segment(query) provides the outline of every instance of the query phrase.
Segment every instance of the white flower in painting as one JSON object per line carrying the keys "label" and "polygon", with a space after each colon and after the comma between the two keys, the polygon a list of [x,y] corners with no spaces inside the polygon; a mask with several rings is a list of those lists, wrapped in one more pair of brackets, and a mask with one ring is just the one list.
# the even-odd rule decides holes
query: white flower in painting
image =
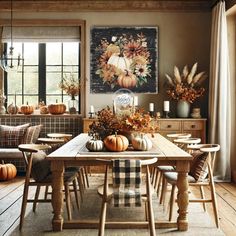
{"label": "white flower in painting", "polygon": [[142,46],[145,47],[147,47],[147,42],[142,42]]}
{"label": "white flower in painting", "polygon": [[138,64],[137,64],[135,68],[135,74],[138,76],[147,77],[145,76],[149,75],[149,71],[146,65]]}
{"label": "white flower in painting", "polygon": [[111,41],[114,42],[116,41],[117,37],[116,36],[112,36],[112,37]]}

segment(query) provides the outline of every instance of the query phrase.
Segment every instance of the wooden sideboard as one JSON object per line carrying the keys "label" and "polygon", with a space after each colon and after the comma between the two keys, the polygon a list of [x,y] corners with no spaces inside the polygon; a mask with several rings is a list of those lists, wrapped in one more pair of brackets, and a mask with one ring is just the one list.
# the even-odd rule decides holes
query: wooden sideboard
{"label": "wooden sideboard", "polygon": [[[185,119],[180,118],[178,119],[171,119],[173,118],[167,119],[162,118],[157,120],[159,127],[160,128],[159,133],[165,136],[170,133],[191,133],[192,137],[201,138],[201,143],[206,143],[206,120],[208,119],[195,119],[191,118]],[[94,121],[96,121],[96,119],[83,118],[83,132],[88,132],[89,128],[89,125]]]}

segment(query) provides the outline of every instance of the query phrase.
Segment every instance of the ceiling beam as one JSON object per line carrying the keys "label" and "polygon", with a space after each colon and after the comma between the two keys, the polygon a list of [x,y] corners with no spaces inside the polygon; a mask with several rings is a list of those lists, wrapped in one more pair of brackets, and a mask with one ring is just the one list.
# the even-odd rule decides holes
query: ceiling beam
{"label": "ceiling beam", "polygon": [[[179,11],[183,12],[188,11],[192,12],[199,11],[211,11],[211,1],[205,0],[132,0],[134,1],[128,0],[92,0],[66,0],[68,1],[62,0],[13,0],[13,11],[18,12],[71,12],[100,11],[139,11]],[[0,12],[6,12],[10,11],[10,1],[0,0]]]}

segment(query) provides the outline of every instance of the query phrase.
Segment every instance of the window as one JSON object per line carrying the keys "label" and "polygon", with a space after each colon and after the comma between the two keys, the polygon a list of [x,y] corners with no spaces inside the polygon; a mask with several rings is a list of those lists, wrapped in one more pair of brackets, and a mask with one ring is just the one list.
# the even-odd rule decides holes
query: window
{"label": "window", "polygon": [[[24,62],[21,70],[15,71],[10,71],[4,74],[5,95],[9,104],[14,101],[16,93],[16,101],[17,105],[25,104],[27,101],[29,104],[36,105],[40,101],[44,101],[48,104],[53,103],[57,100],[66,104],[70,97],[61,90],[58,86],[62,79],[64,77],[71,73],[73,73],[79,81],[80,75],[80,42],[65,42],[63,43],[59,42],[37,43],[28,42],[20,43],[17,42],[13,45],[15,50],[23,56]],[[6,43],[4,47],[8,47]]]}

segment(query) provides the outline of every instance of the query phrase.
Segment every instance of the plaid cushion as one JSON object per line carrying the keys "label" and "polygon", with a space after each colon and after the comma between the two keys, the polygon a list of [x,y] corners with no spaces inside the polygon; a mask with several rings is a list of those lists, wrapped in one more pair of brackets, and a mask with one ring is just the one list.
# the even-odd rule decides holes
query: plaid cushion
{"label": "plaid cushion", "polygon": [[23,124],[25,125],[14,126],[0,125],[0,147],[8,148],[17,147],[18,147],[18,145],[22,143],[26,130],[29,126],[31,124]]}
{"label": "plaid cushion", "polygon": [[118,160],[113,160],[113,190],[114,188],[113,195],[113,205],[116,207],[123,206],[127,207],[134,206],[141,206],[141,188],[140,190],[141,184],[141,161],[139,160],[130,160],[116,159]]}
{"label": "plaid cushion", "polygon": [[35,125],[37,126],[32,126],[28,127],[25,134],[22,142],[28,144],[36,143],[37,140],[41,131],[42,127],[42,125]]}

